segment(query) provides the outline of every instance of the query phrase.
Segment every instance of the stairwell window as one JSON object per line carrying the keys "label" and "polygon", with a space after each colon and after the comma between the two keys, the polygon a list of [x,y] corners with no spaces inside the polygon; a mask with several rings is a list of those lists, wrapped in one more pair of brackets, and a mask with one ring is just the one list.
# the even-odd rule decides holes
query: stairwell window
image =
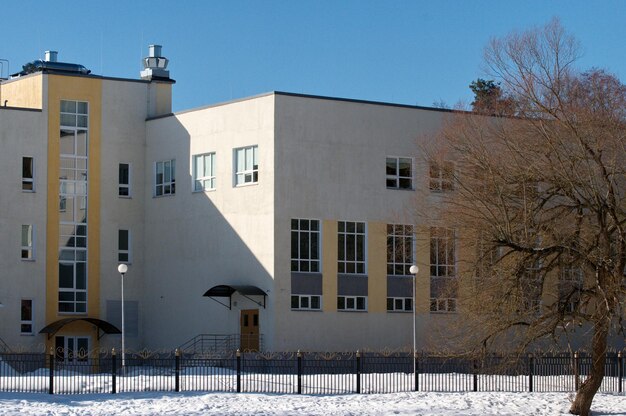
{"label": "stairwell window", "polygon": [[34,192],[34,161],[33,157],[22,157],[22,190],[26,192]]}
{"label": "stairwell window", "polygon": [[118,231],[118,262],[125,263],[129,264],[131,262],[130,241],[130,230],[120,229]]}
{"label": "stairwell window", "polygon": [[121,197],[130,197],[131,194],[130,189],[130,164],[126,163],[119,163],[118,175],[119,179],[118,186],[118,195]]}
{"label": "stairwell window", "polygon": [[175,159],[167,160],[155,162],[155,183],[154,196],[175,195]]}
{"label": "stairwell window", "polygon": [[33,303],[32,299],[21,299],[21,310],[20,333],[23,335],[33,335]]}
{"label": "stairwell window", "polygon": [[34,230],[32,224],[21,225],[21,260],[34,260]]}
{"label": "stairwell window", "polygon": [[235,157],[235,185],[237,186],[258,183],[258,146],[255,145],[242,148],[234,149]]}

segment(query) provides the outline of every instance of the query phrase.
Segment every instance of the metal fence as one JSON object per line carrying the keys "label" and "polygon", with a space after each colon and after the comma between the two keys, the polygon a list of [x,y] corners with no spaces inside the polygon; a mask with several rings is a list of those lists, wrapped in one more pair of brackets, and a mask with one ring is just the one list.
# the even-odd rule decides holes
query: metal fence
{"label": "metal fence", "polygon": [[[462,392],[473,391],[532,392],[574,392],[591,371],[591,358],[583,354],[530,355],[525,357],[489,356],[476,359],[419,354],[415,356],[405,353],[384,354],[376,353],[244,353],[234,352],[219,355],[139,352],[126,355],[123,366],[119,355],[112,353],[95,352],[73,355],[71,360],[59,359],[59,355],[39,353],[0,353],[0,392],[37,392],[54,394],[107,393],[155,391],[239,392],[298,394],[386,393],[412,391]],[[625,385],[625,361],[621,352],[607,355],[605,376],[600,392],[623,393]]]}

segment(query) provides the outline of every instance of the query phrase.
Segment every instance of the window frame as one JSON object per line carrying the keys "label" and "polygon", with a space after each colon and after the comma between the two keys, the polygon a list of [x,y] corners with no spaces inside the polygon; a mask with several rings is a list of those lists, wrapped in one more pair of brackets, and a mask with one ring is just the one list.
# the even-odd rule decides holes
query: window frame
{"label": "window frame", "polygon": [[[205,153],[192,155],[192,193],[202,192],[213,191],[216,189],[216,152],[209,152]],[[206,167],[206,157],[209,157],[210,163],[210,171],[208,176],[198,176],[198,159],[202,157],[202,166]],[[209,182],[210,186],[206,188],[206,182]],[[206,173],[206,168],[202,170]]]}
{"label": "window frame", "polygon": [[[451,161],[442,161],[440,162],[432,160],[429,163],[429,188],[431,192],[439,193],[455,191],[454,175],[455,173],[455,164]],[[450,178],[445,178],[444,171],[445,173],[447,167],[451,176]]]}
{"label": "window frame", "polygon": [[[36,173],[35,168],[35,158],[31,156],[22,156],[22,192],[29,193],[35,192],[35,177]],[[30,161],[30,177],[26,176],[25,167],[25,163],[26,159]],[[30,189],[28,189],[29,183],[30,185]]]}
{"label": "window frame", "polygon": [[[367,276],[368,271],[367,256],[368,258],[367,245],[367,223],[359,221],[337,221],[337,237],[338,249],[337,256],[338,274],[354,275]],[[354,259],[349,259],[349,244],[353,238],[354,251],[352,254]],[[359,248],[359,236],[363,237],[361,250],[362,254],[362,260],[358,260]],[[359,225],[362,225],[363,232],[359,231]],[[349,231],[349,225],[352,225],[353,231]],[[359,271],[359,266],[362,266],[362,271]],[[349,267],[351,265],[354,267]],[[353,269],[353,271],[348,270]]]}
{"label": "window frame", "polygon": [[[34,329],[33,331],[34,326],[33,321],[34,323],[33,315],[34,317],[33,304],[33,299],[21,299],[20,306],[20,335],[34,335]],[[28,302],[31,304],[25,309],[24,302]],[[30,316],[29,317],[24,315],[25,310],[28,311]],[[25,331],[25,327],[29,327],[29,330]]]}
{"label": "window frame", "polygon": [[[414,302],[412,297],[387,297],[387,312],[399,312],[404,313],[413,312],[413,307]],[[402,303],[400,308],[397,307],[399,301]],[[409,302],[409,309],[406,309]],[[389,306],[391,301],[391,307]]]}
{"label": "window frame", "polygon": [[[292,218],[290,222],[290,268],[291,272],[313,273],[321,273],[322,259],[321,244],[322,238],[321,221],[317,219],[297,218]],[[308,248],[308,257],[303,257],[302,249],[303,239],[306,239],[306,244]],[[308,229],[302,229],[303,221],[308,221]],[[295,244],[297,253],[297,257],[293,257],[294,251],[294,236],[296,239]],[[316,253],[314,253],[313,234],[317,240],[317,244],[315,245]],[[317,229],[313,231],[313,223],[317,223]],[[297,222],[297,228],[294,230],[294,221]],[[312,270],[314,265],[316,270]],[[302,266],[307,265],[307,267]],[[308,270],[303,269],[308,268]]]}
{"label": "window frame", "polygon": [[[132,178],[132,174],[131,163],[118,163],[118,198],[132,198],[131,188]],[[123,183],[122,180],[121,173],[122,173],[121,169],[124,164],[127,168],[127,183]],[[124,189],[126,190],[126,194],[123,194],[122,191]]]}
{"label": "window frame", "polygon": [[[368,312],[368,296],[357,296],[337,295],[337,311],[358,312]],[[363,303],[363,308],[358,308],[359,300],[362,299]],[[351,300],[353,307],[348,307]],[[340,306],[343,298],[343,308]]]}
{"label": "window frame", "polygon": [[[132,252],[131,247],[132,249],[131,241],[132,243],[131,233],[131,229],[118,229],[118,251],[117,249],[118,257],[118,263],[131,264],[132,262]],[[121,233],[126,231],[126,250],[122,249],[122,244],[123,240],[121,238]],[[127,256],[124,261],[123,256]]]}
{"label": "window frame", "polygon": [[[322,305],[322,295],[312,295],[296,294],[292,294],[290,300],[291,298],[291,310],[304,311],[321,311],[323,306]],[[316,308],[313,307],[313,298],[317,298],[318,303],[318,307]],[[297,298],[298,305],[296,308],[294,305],[294,299]],[[309,306],[303,306],[305,299]]]}
{"label": "window frame", "polygon": [[[35,228],[34,224],[22,224],[20,228],[21,232],[20,236],[21,244],[21,261],[35,261]],[[26,241],[24,241],[24,227],[28,227],[27,230]]]}
{"label": "window frame", "polygon": [[[387,224],[387,276],[412,276],[409,270],[411,266],[415,264],[416,253],[415,234],[415,226],[411,224]],[[408,239],[410,243],[410,258],[406,259],[406,251],[400,253],[403,261],[396,261],[398,258],[396,249],[400,246],[405,247]],[[396,273],[399,267],[403,269],[403,273]]]}
{"label": "window frame", "polygon": [[[386,189],[405,190],[409,191],[414,189],[414,178],[415,166],[413,157],[395,156],[386,156]],[[400,168],[400,164],[401,160],[408,160],[410,163],[410,176],[401,175]],[[389,173],[390,166],[389,165],[390,161],[395,162],[395,173]],[[409,187],[401,186],[401,182],[408,180],[409,182]],[[390,181],[395,181],[395,185],[390,185]]]}
{"label": "window frame", "polygon": [[[259,164],[258,145],[251,145],[233,149],[233,164],[234,168],[233,171],[234,175],[233,179],[235,187],[238,187],[254,185],[259,183]],[[244,162],[243,170],[239,163],[239,152],[243,152],[243,164]],[[248,166],[249,161],[247,151],[252,150],[252,166]],[[244,179],[240,183],[240,178]],[[250,177],[249,181],[246,179]]]}
{"label": "window frame", "polygon": [[[458,309],[458,292],[456,297],[433,297],[433,282],[437,280],[450,283],[454,282],[458,282],[457,258],[458,254],[457,240],[457,230],[453,228],[443,227],[430,227],[429,252],[429,270],[431,286],[430,293],[430,312],[447,313],[455,313]],[[440,253],[445,255],[445,262],[441,262]]]}
{"label": "window frame", "polygon": [[[176,195],[176,183],[175,174],[176,166],[176,158],[171,159],[167,159],[156,161],[154,163],[154,178],[153,197],[163,197]],[[162,166],[162,174],[161,182],[159,182],[159,166]],[[169,173],[169,180],[165,180],[168,178],[168,173]],[[168,168],[170,172],[167,172]],[[159,194],[159,188],[161,189]]]}

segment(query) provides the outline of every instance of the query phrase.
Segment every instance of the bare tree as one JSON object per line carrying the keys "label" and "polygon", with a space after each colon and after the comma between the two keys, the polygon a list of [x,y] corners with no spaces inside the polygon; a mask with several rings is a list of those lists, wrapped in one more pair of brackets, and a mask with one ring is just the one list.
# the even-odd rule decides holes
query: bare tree
{"label": "bare tree", "polygon": [[492,76],[501,83],[504,93],[514,101],[516,118],[457,113],[442,135],[443,150],[431,156],[444,160],[453,154],[455,161],[455,191],[443,193],[440,206],[442,222],[456,228],[465,261],[459,265],[459,309],[466,314],[471,349],[493,350],[506,343],[524,351],[541,344],[562,345],[575,334],[586,340],[592,363],[590,373],[577,391],[570,410],[574,414],[587,415],[605,374],[605,362],[610,336],[624,337],[622,321],[624,317],[626,248],[626,87],[615,77],[601,70],[579,73],[573,66],[579,55],[578,44],[563,29],[556,19],[544,27],[494,40],[486,47],[485,59]]}

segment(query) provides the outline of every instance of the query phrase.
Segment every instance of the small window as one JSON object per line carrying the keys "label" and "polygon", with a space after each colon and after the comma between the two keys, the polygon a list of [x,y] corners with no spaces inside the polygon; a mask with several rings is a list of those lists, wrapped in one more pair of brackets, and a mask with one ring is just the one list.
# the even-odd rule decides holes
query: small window
{"label": "small window", "polygon": [[118,232],[118,262],[125,263],[130,263],[131,260],[130,255],[130,230],[119,229]]}
{"label": "small window", "polygon": [[321,296],[317,295],[291,295],[291,309],[298,310],[321,310]]}
{"label": "small window", "polygon": [[442,192],[452,191],[454,188],[454,166],[452,162],[445,161],[440,163],[431,160],[430,165],[430,184],[429,186],[431,191]]}
{"label": "small window", "polygon": [[21,260],[34,260],[34,232],[32,223],[27,225],[21,225]]}
{"label": "small window", "polygon": [[126,163],[119,163],[119,176],[118,195],[121,197],[128,197],[131,195],[130,190],[130,165]]}
{"label": "small window", "polygon": [[412,158],[400,157],[386,157],[386,187],[392,189],[413,189],[413,162]]}
{"label": "small window", "polygon": [[196,155],[193,158],[193,169],[194,191],[196,192],[216,189],[215,179],[215,153],[206,153],[208,154]]}
{"label": "small window", "polygon": [[34,161],[33,157],[22,157],[22,190],[32,192],[34,191]]}
{"label": "small window", "polygon": [[21,314],[20,331],[22,335],[33,335],[33,308],[32,310],[33,303],[31,299],[21,299]]}
{"label": "small window", "polygon": [[175,194],[175,159],[156,162],[155,167],[155,186],[154,195],[157,196],[171,195]]}
{"label": "small window", "polygon": [[235,182],[236,186],[255,183],[258,183],[258,145],[235,149]]}
{"label": "small window", "polygon": [[457,307],[455,298],[430,298],[430,312],[443,312],[445,313],[456,312]]}
{"label": "small window", "polygon": [[410,312],[413,310],[412,305],[413,303],[412,298],[408,297],[387,297],[387,311],[406,312]]}
{"label": "small window", "polygon": [[367,311],[367,297],[363,296],[337,296],[337,309],[341,311]]}

